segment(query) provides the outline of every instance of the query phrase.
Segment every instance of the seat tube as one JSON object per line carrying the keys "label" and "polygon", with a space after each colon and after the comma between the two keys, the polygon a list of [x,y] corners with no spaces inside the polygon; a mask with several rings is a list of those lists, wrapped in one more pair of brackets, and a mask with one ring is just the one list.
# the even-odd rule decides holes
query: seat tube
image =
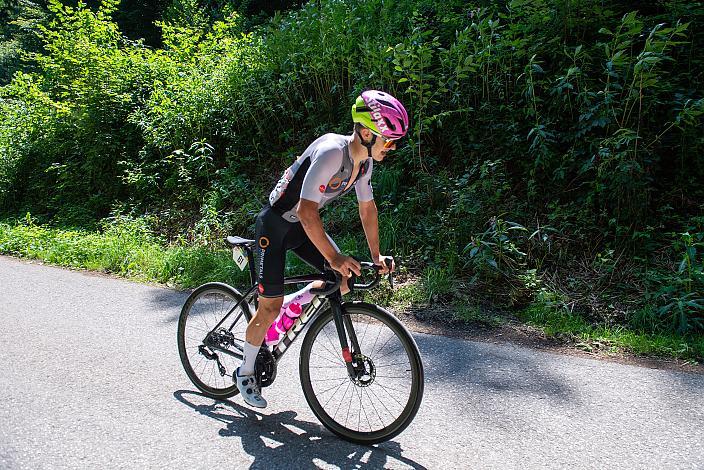
{"label": "seat tube", "polygon": [[246,246],[246,249],[249,263],[248,263],[250,279],[250,283],[253,284],[256,282],[257,278],[255,273],[254,262],[254,255],[252,247]]}
{"label": "seat tube", "polygon": [[[248,259],[248,263],[250,279],[251,284],[254,285],[258,281],[257,277],[259,273],[255,273],[255,269],[254,267],[255,261],[254,256],[254,252],[252,248],[248,246],[245,246],[247,253]],[[255,311],[258,310],[259,304],[259,299],[258,295],[254,295],[253,298]]]}

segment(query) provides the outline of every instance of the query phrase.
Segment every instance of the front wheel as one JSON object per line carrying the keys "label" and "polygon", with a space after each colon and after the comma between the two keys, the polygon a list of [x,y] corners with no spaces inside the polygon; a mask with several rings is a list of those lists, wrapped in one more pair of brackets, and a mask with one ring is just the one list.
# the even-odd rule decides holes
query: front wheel
{"label": "front wheel", "polygon": [[374,305],[358,302],[350,302],[343,305],[344,315],[351,320],[344,323],[353,327],[359,344],[359,351],[354,351],[353,363],[357,365],[355,374],[350,377],[343,355],[331,309],[327,311],[314,321],[305,337],[300,354],[299,371],[305,397],[313,412],[323,425],[338,436],[353,442],[367,445],[389,440],[403,431],[415,417],[422,399],[424,383],[422,362],[416,343],[406,328],[390,313]]}

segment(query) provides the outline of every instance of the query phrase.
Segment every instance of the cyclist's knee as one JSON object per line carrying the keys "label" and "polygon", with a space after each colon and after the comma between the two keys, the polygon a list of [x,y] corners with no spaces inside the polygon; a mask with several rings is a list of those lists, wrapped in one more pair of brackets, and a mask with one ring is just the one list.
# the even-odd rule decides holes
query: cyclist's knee
{"label": "cyclist's knee", "polygon": [[259,306],[257,312],[257,317],[265,322],[271,323],[276,317],[279,313],[283,303],[283,297],[267,298],[263,297],[259,297]]}

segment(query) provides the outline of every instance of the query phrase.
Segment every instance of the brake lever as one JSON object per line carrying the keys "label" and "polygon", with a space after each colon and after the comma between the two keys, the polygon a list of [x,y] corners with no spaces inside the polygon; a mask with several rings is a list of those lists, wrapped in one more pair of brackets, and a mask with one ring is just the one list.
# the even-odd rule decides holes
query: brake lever
{"label": "brake lever", "polygon": [[393,266],[393,261],[394,261],[392,257],[388,257],[390,258],[385,258],[384,261],[385,264],[389,270],[389,280],[390,288],[392,289],[394,288],[393,277],[393,273],[391,270]]}
{"label": "brake lever", "polygon": [[[333,270],[326,260],[324,263],[324,271],[328,271],[332,273],[335,277],[335,281],[329,278],[325,281],[325,286],[321,288],[314,288],[309,291],[316,295],[326,296],[330,294],[339,288],[342,281],[342,277],[337,271]],[[328,287],[326,286],[331,285]]]}

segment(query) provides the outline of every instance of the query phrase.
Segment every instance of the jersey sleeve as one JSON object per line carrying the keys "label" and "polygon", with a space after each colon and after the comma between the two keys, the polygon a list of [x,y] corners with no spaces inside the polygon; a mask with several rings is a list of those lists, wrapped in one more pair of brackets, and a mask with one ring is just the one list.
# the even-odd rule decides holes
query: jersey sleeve
{"label": "jersey sleeve", "polygon": [[373,160],[369,158],[369,165],[367,170],[364,174],[360,176],[355,185],[355,189],[358,201],[361,202],[366,202],[374,200],[373,191],[371,182],[371,178],[373,166]]}
{"label": "jersey sleeve", "polygon": [[317,149],[311,157],[311,163],[303,182],[301,190],[300,198],[320,203],[327,187],[328,183],[339,170],[342,164],[343,158],[343,153],[341,149],[337,147],[331,146]]}

